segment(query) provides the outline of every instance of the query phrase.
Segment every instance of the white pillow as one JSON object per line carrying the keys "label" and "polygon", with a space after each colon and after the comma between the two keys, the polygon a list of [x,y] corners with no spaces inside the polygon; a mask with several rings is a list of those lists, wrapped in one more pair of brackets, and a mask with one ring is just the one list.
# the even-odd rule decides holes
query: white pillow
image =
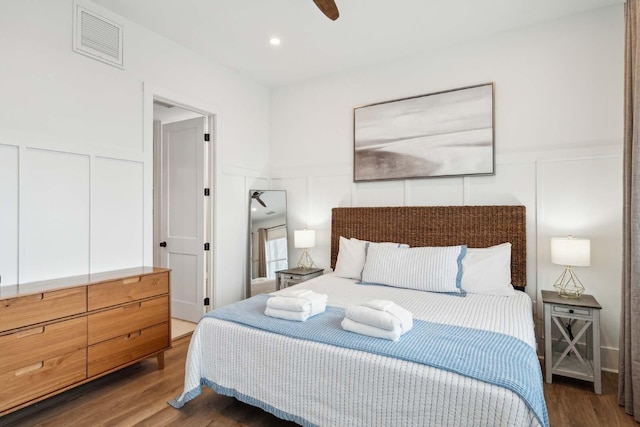
{"label": "white pillow", "polygon": [[462,269],[462,261],[466,252],[466,245],[444,247],[420,247],[403,249],[381,246],[370,246],[362,274],[362,282],[366,283],[413,289],[426,291],[464,295],[464,291],[461,289]]}
{"label": "white pillow", "polygon": [[515,291],[511,283],[511,243],[505,243],[487,248],[468,248],[466,255],[462,262],[463,268],[462,285],[462,289],[469,293],[508,296],[514,295]]}
{"label": "white pillow", "polygon": [[371,246],[387,246],[396,248],[399,247],[408,247],[408,245],[388,242],[380,243],[369,242],[364,240],[359,240],[354,238],[348,239],[340,236],[339,241],[339,249],[334,272],[336,276],[353,279],[361,279],[362,271],[365,263],[367,251],[367,243]]}
{"label": "white pillow", "polygon": [[336,263],[334,271],[337,276],[346,278],[359,279],[365,262],[365,248],[367,242],[355,239],[350,240],[340,236],[339,241],[339,249]]}

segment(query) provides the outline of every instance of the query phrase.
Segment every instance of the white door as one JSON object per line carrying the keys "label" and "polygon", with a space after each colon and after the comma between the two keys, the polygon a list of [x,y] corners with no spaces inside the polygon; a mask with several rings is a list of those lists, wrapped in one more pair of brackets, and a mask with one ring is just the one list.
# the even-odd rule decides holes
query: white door
{"label": "white door", "polygon": [[161,144],[161,190],[160,257],[162,266],[171,269],[171,317],[198,322],[204,311],[205,261],[204,242],[204,191],[205,179],[204,175],[205,155],[204,128],[205,117],[197,118],[163,125],[163,132]]}

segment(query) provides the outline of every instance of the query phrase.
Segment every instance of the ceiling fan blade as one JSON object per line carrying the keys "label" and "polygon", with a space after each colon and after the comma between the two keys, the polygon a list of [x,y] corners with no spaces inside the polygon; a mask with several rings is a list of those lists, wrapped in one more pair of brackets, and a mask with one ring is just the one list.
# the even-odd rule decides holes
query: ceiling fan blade
{"label": "ceiling fan blade", "polygon": [[250,197],[258,201],[262,206],[266,208],[267,207],[265,203],[261,200],[260,196],[265,192],[261,192],[255,191]]}
{"label": "ceiling fan blade", "polygon": [[319,9],[330,19],[334,21],[339,17],[339,12],[334,0],[313,0]]}

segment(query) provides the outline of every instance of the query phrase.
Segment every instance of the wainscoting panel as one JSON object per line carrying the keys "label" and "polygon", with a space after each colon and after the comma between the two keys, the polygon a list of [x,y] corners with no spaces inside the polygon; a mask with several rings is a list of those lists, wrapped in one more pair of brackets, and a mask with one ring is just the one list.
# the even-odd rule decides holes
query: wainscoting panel
{"label": "wainscoting panel", "polygon": [[126,268],[136,265],[144,265],[143,257],[144,187],[144,164],[140,162],[113,159],[101,157],[96,157],[93,162],[91,213],[91,260],[90,269],[92,273],[96,272]]}
{"label": "wainscoting panel", "polygon": [[354,184],[355,190],[353,196],[353,202],[354,206],[362,207],[371,206],[401,206],[405,205],[405,191],[404,189],[405,181],[400,180],[394,181],[384,181],[362,182]]}
{"label": "wainscoting panel", "polygon": [[218,185],[219,192],[217,196],[220,204],[218,211],[219,217],[214,219],[217,223],[216,232],[216,244],[212,249],[217,252],[216,278],[214,300],[215,308],[243,299],[245,289],[247,265],[248,219],[247,205],[248,201],[247,182],[247,177],[243,175],[236,175],[223,173],[219,177],[220,181]]}
{"label": "wainscoting panel", "polygon": [[[618,341],[621,288],[622,252],[621,226],[622,214],[622,157],[616,156],[542,161],[538,164],[538,226],[537,230],[538,248],[538,289],[553,290],[552,284],[564,270],[564,266],[550,264],[550,238],[570,235],[591,239],[591,265],[587,267],[575,267],[574,270],[586,289],[585,293],[594,295],[602,307],[601,316],[601,341],[603,347],[617,349]],[[603,355],[603,367],[613,369],[618,366],[612,351],[608,350]],[[542,313],[541,303],[538,301],[538,312]]]}
{"label": "wainscoting panel", "polygon": [[271,180],[271,189],[276,190],[287,190],[287,220],[289,232],[310,227],[310,220],[309,215],[311,199],[309,191],[309,182],[311,178],[305,177],[297,177],[293,178],[276,178]]}
{"label": "wainscoting panel", "polygon": [[462,205],[464,201],[462,189],[463,183],[463,178],[459,177],[453,178],[438,178],[407,180],[405,181],[406,191],[406,206],[455,206]]}
{"label": "wainscoting panel", "polygon": [[[311,213],[310,209],[312,198],[313,198],[309,190],[311,177],[295,177],[291,178],[275,178],[271,180],[271,190],[287,190],[287,231],[289,236],[293,236],[295,230],[299,230],[307,228],[312,228],[310,219]],[[294,248],[294,242],[293,238],[288,238],[288,254],[290,266],[295,266],[302,253],[302,249],[298,249]],[[313,251],[312,254],[319,251]],[[318,245],[318,237],[316,241]]]}
{"label": "wainscoting panel", "polygon": [[[537,285],[536,248],[537,240],[532,237],[536,235],[536,163],[531,162],[496,164],[496,175],[471,177],[465,178],[465,187],[464,195],[465,205],[524,205],[526,209],[527,233],[527,284],[526,291],[535,303],[538,294]],[[541,311],[537,316],[542,317]]]}
{"label": "wainscoting panel", "polygon": [[90,188],[90,156],[60,152],[28,148],[21,151],[20,174],[19,263],[20,283],[89,273]]}
{"label": "wainscoting panel", "polygon": [[351,194],[352,178],[352,174],[347,175],[327,176],[314,177],[310,178],[310,194],[314,195],[310,199],[309,228],[316,230],[316,247],[310,250],[314,261],[317,266],[321,268],[329,268],[330,264],[331,217],[331,209],[335,207],[348,207],[352,206]]}
{"label": "wainscoting panel", "polygon": [[4,286],[15,285],[18,281],[18,224],[19,200],[18,196],[19,186],[19,149],[17,146],[5,145],[0,145],[0,249],[0,287]]}

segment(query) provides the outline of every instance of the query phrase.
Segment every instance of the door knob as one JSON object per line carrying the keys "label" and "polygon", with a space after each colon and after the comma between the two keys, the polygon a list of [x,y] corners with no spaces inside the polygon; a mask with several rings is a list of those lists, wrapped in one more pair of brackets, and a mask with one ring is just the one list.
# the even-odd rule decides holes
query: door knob
{"label": "door knob", "polygon": [[160,242],[159,245],[161,247],[167,247],[167,243],[165,242]]}

